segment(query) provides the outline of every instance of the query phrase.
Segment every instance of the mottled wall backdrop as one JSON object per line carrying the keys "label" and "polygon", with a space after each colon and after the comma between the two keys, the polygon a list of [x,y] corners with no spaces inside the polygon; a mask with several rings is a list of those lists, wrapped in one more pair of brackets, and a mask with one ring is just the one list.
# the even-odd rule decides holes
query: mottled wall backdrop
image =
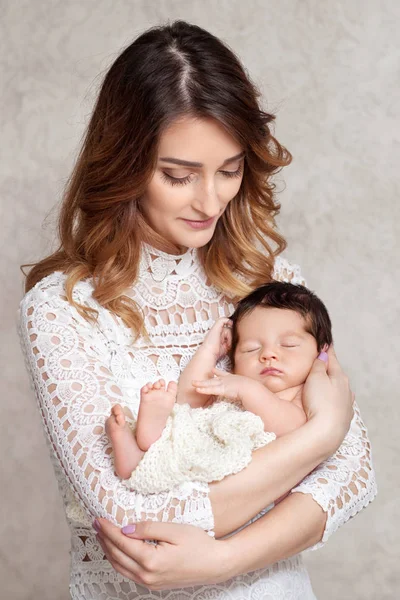
{"label": "mottled wall backdrop", "polygon": [[264,94],[266,108],[277,113],[276,135],[292,152],[295,160],[278,178],[282,208],[280,225],[289,242],[287,257],[301,265],[310,287],[316,290],[331,310],[338,355],[350,375],[372,440],[379,487],[378,500],[336,534],[324,549],[305,555],[319,599],[385,600],[398,598],[399,580],[398,416],[399,282],[400,203],[399,198],[399,52],[400,6],[398,0],[249,0],[245,1],[123,0],[2,0],[0,4],[1,90],[1,199],[2,399],[0,440],[2,460],[1,503],[1,598],[5,600],[64,600],[68,598],[68,538],[60,501],[48,457],[37,409],[27,380],[15,332],[15,312],[23,292],[19,264],[42,257],[52,246],[56,210],[102,75],[123,47],[149,26],[180,17],[207,28],[227,42],[238,53]]}

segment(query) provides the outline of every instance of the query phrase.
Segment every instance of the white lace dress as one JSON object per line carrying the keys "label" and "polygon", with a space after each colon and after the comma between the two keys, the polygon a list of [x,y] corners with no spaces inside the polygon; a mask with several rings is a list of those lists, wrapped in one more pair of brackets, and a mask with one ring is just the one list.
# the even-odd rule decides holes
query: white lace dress
{"label": "white lace dress", "polygon": [[[138,411],[140,386],[161,376],[166,380],[176,380],[216,318],[231,315],[234,307],[223,295],[208,285],[195,250],[191,249],[181,256],[168,255],[144,245],[139,279],[128,293],[144,310],[146,328],[151,338],[150,345],[142,339],[133,344],[130,331],[123,322],[93,301],[91,280],[78,283],[74,291],[75,300],[100,311],[97,325],[86,322],[67,302],[64,289],[65,275],[58,271],[45,278],[26,294],[20,305],[19,331],[23,350],[42,418],[72,537],[70,593],[73,600],[131,600],[136,598],[177,600],[221,598],[232,600],[238,599],[310,600],[315,598],[300,554],[270,567],[233,578],[222,584],[155,592],[121,577],[104,558],[91,525],[94,516],[106,517],[119,526],[142,520],[159,520],[193,524],[213,534],[213,517],[207,483],[184,483],[170,491],[157,494],[144,495],[128,490],[114,473],[110,444],[104,431],[104,424],[113,404],[117,402],[129,408],[135,420]],[[342,524],[368,504],[377,493],[367,433],[357,409],[350,430],[338,452],[309,475],[294,491],[311,494],[329,515],[322,543]],[[280,257],[276,260],[275,279],[304,283],[298,268]]]}

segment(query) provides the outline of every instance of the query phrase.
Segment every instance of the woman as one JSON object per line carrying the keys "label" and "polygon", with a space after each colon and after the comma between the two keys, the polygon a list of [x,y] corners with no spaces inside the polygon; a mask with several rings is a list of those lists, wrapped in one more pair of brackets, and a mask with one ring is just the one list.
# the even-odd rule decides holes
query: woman
{"label": "woman", "polygon": [[[186,484],[160,495],[142,496],[126,489],[115,475],[104,423],[114,403],[122,404],[130,420],[137,416],[140,386],[159,377],[175,381],[217,317],[231,315],[235,301],[272,277],[302,283],[300,271],[279,256],[286,244],[275,228],[274,218],[278,211],[270,176],[290,161],[290,155],[272,136],[269,125],[273,117],[259,109],[258,93],[234,54],[213,35],[184,21],[146,31],[119,56],[105,77],[78,160],[66,190],[60,218],[60,247],[54,254],[35,265],[27,276],[26,294],[21,304],[20,335],[48,438],[72,536],[71,596],[81,600],[148,597],[232,597],[315,598],[299,552],[322,541],[373,498],[375,490],[368,438],[357,409],[353,413],[351,391],[331,348],[328,367],[317,359],[304,388],[308,421],[303,427],[255,452],[250,467],[212,485]],[[269,504],[292,489],[293,493],[257,521],[226,539],[219,539],[243,526]],[[181,588],[194,585],[190,590],[152,594],[148,589]],[[139,539],[159,539],[158,545],[144,543]]]}

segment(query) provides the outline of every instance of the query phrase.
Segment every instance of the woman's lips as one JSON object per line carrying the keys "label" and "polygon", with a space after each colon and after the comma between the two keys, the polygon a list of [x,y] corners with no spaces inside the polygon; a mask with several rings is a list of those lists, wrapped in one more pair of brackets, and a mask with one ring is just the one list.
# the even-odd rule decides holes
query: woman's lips
{"label": "woman's lips", "polygon": [[207,220],[194,220],[182,219],[183,221],[193,229],[206,229],[211,226],[214,222],[215,221],[215,217],[213,217]]}
{"label": "woman's lips", "polygon": [[266,368],[262,370],[260,374],[263,375],[277,375],[275,376],[282,374],[282,371],[278,370],[280,369],[270,368]]}

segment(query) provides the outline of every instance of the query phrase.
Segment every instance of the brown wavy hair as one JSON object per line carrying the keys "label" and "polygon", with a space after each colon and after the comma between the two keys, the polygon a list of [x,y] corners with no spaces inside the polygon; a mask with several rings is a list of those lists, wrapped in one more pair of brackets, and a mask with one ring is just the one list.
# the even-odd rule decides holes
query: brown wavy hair
{"label": "brown wavy hair", "polygon": [[169,251],[169,246],[144,220],[140,202],[157,164],[158,142],[163,131],[176,120],[185,116],[215,119],[242,145],[246,153],[243,178],[240,189],[219,220],[211,241],[199,250],[200,259],[210,282],[233,299],[240,299],[256,287],[271,279],[274,259],[287,245],[276,229],[275,218],[280,208],[274,197],[275,187],[270,177],[291,161],[291,155],[273,136],[270,126],[275,117],[261,109],[258,101],[260,94],[236,56],[222,41],[202,28],[183,21],[176,21],[171,24],[151,28],[142,34],[119,55],[105,76],[74,168],[65,188],[58,226],[60,244],[56,251],[36,264],[22,265],[32,267],[26,278],[26,292],[45,276],[59,270],[67,274],[66,298],[84,317],[95,321],[97,310],[76,304],[72,296],[74,286],[82,279],[93,277],[93,297],[101,305],[120,317],[136,336],[145,333],[142,314],[135,302],[123,294],[137,279],[142,241]]}

